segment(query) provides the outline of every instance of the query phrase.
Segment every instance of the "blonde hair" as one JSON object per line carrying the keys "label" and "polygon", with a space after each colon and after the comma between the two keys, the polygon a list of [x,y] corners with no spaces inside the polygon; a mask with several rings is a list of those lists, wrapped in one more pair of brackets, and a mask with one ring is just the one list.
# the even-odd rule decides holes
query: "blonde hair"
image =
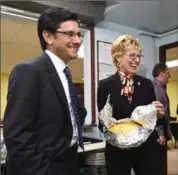
{"label": "blonde hair", "polygon": [[118,57],[116,56],[120,56],[123,55],[123,54],[126,50],[128,47],[132,47],[140,50],[141,53],[142,51],[142,47],[138,39],[130,35],[122,35],[116,39],[112,44],[111,51],[111,57],[112,55],[114,65],[117,67],[118,62],[116,58]]}

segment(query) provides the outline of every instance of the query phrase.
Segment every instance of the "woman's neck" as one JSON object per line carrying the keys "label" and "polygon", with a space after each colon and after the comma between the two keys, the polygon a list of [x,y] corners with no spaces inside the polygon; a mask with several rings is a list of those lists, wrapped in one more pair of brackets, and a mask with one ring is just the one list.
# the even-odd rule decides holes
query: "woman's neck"
{"label": "woman's neck", "polygon": [[133,78],[135,74],[126,72],[121,70],[118,70],[118,74],[121,76],[126,77],[130,77],[131,78],[132,77]]}
{"label": "woman's neck", "polygon": [[127,75],[131,74],[127,72],[120,69],[120,70],[117,71],[119,72],[123,75]]}

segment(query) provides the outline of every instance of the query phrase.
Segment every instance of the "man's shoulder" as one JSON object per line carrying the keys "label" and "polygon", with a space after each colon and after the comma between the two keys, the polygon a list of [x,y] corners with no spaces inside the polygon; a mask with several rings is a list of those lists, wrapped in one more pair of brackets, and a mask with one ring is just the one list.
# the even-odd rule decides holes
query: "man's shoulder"
{"label": "man's shoulder", "polygon": [[35,72],[37,73],[38,72],[42,69],[43,69],[44,56],[42,54],[42,56],[30,58],[25,60],[20,63],[16,64],[12,69],[11,73],[10,73],[11,75],[15,73],[16,75],[18,72],[18,75],[21,74],[30,72],[29,73],[29,74]]}
{"label": "man's shoulder", "polygon": [[42,55],[35,57],[34,57],[27,59],[24,61],[20,63],[20,64],[24,65],[22,64],[27,65],[25,64],[30,65],[31,65],[35,66],[36,64],[36,66],[41,64],[44,60],[44,55],[46,54],[42,54]]}
{"label": "man's shoulder", "polygon": [[157,79],[153,79],[152,83],[155,89],[157,89],[161,88],[161,87],[156,80]]}
{"label": "man's shoulder", "polygon": [[42,54],[41,56],[30,58],[23,61],[17,64],[14,68],[23,67],[35,67],[33,68],[37,67],[41,67],[42,65],[43,60],[44,62],[44,57]]}
{"label": "man's shoulder", "polygon": [[17,65],[30,65],[34,66],[37,65],[40,59],[39,58],[41,57],[35,57],[27,59]]}

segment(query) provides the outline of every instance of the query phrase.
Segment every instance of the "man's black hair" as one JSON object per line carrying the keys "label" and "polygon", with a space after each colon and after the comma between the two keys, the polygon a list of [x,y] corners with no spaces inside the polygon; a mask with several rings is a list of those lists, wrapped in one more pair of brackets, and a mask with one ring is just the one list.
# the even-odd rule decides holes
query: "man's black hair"
{"label": "man's black hair", "polygon": [[168,68],[167,65],[162,63],[159,63],[155,65],[152,71],[153,78],[154,77],[158,77],[161,72],[165,72],[167,69]]}
{"label": "man's black hair", "polygon": [[44,39],[42,34],[44,30],[51,32],[52,34],[56,34],[56,30],[59,28],[61,23],[67,21],[71,20],[72,21],[76,21],[78,24],[78,18],[77,14],[70,11],[66,9],[57,7],[50,7],[44,11],[40,16],[38,20],[38,28],[37,26],[38,33],[38,37],[39,37],[42,50],[45,50],[47,46],[47,44]]}

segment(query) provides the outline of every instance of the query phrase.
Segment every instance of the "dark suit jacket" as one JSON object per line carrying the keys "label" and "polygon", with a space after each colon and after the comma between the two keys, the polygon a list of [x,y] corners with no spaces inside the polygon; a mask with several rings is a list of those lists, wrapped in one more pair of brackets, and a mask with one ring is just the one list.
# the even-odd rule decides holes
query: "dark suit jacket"
{"label": "dark suit jacket", "polygon": [[[53,64],[49,57],[45,52],[38,58],[32,59],[16,66],[10,74],[8,91],[7,104],[4,119],[4,137],[8,152],[8,175],[43,175],[46,173],[51,161],[57,158],[69,147],[72,137],[72,126],[68,104],[62,84]],[[86,111],[83,106],[79,109],[81,123],[83,124],[86,113]]]}
{"label": "dark suit jacket", "polygon": [[[133,95],[131,104],[130,105],[126,96],[122,96],[120,95],[122,86],[118,73],[116,73],[116,74],[106,79],[100,81],[98,86],[97,101],[98,106],[98,110],[101,111],[106,103],[107,98],[108,94],[111,94],[111,103],[113,107],[113,117],[117,119],[122,119],[128,117],[130,117],[133,110],[138,106],[143,105],[147,105],[151,103],[156,100],[156,98],[153,86],[151,80],[142,77],[137,75],[135,75],[134,80],[134,93]],[[164,119],[160,119],[159,121],[158,119],[157,125],[165,123]],[[99,127],[102,132],[102,127],[99,123]]]}

